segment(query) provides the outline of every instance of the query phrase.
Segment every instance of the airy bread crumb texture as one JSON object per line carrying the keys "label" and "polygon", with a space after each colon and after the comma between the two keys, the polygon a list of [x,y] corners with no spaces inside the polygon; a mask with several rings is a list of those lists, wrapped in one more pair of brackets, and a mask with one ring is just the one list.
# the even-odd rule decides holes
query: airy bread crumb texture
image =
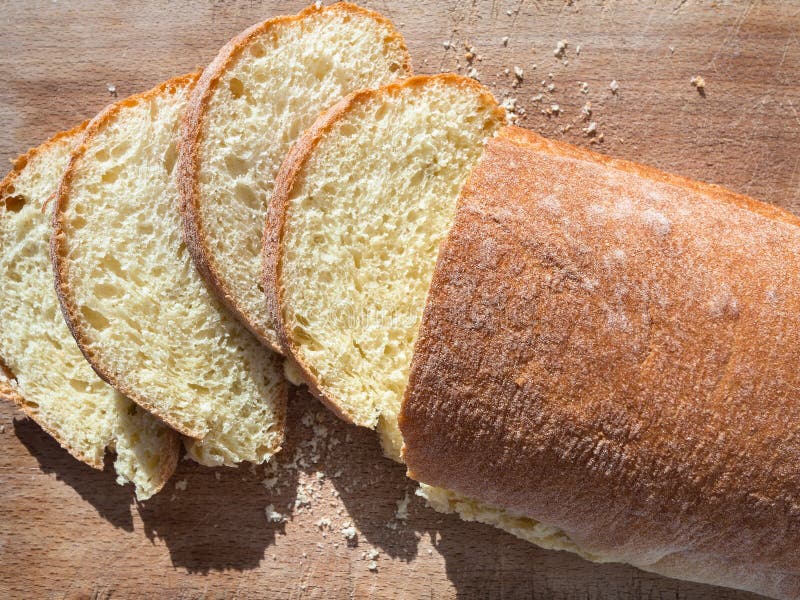
{"label": "airy bread crumb texture", "polygon": [[425,500],[428,505],[438,512],[446,514],[456,513],[463,520],[469,522],[474,521],[494,526],[528,542],[549,550],[567,550],[593,562],[610,562],[601,556],[587,553],[578,546],[559,528],[550,526],[530,518],[474,500],[445,489],[421,483],[415,493]]}
{"label": "airy bread crumb texture", "polygon": [[379,86],[409,74],[407,53],[402,38],[389,22],[368,11],[345,4],[306,10],[297,20],[279,19],[274,25],[261,28],[230,61],[210,89],[195,150],[197,208],[207,260],[238,311],[257,334],[277,349],[277,338],[267,313],[261,281],[260,245],[265,217],[275,178],[284,157],[293,143],[321,111],[354,90]]}
{"label": "airy bread crumb texture", "polygon": [[115,386],[183,432],[198,439],[185,442],[191,458],[210,466],[248,461],[262,463],[279,449],[283,436],[286,387],[277,357],[268,351],[213,298],[196,272],[183,242],[178,194],[173,176],[178,126],[194,77],[185,77],[170,81],[152,91],[120,103],[92,122],[82,150],[71,163],[71,173],[60,190],[57,238],[54,247],[61,278],[59,287],[75,333],[89,359]]}
{"label": "airy bread crumb texture", "polygon": [[294,346],[295,358],[309,370],[321,392],[357,424],[379,428],[385,454],[399,461],[402,439],[396,423],[425,297],[441,242],[448,229],[460,189],[489,136],[502,124],[503,114],[484,87],[451,75],[415,79],[415,84],[389,86],[352,104],[322,137],[301,168],[290,193],[281,251],[284,325]]}
{"label": "airy bread crumb texture", "polygon": [[71,151],[79,141],[83,131],[82,127],[56,137],[17,161],[16,168],[0,186],[0,323],[0,359],[7,366],[11,395],[22,410],[56,438],[71,454],[95,468],[102,469],[105,448],[116,452],[115,466],[119,483],[133,482],[139,500],[147,499],[159,490],[174,470],[179,446],[178,436],[155,418],[118,393],[99,378],[85,360],[64,322],[53,286],[53,273],[49,257],[50,217],[53,204],[47,201],[55,191],[68,163]]}

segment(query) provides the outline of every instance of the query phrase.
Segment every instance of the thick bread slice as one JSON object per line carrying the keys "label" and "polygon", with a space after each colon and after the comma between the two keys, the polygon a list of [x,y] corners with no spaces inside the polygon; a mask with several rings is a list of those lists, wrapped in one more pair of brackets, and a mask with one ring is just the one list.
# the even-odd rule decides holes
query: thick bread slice
{"label": "thick bread slice", "polygon": [[0,368],[0,396],[13,402],[75,457],[96,469],[102,469],[106,447],[116,452],[115,468],[120,483],[133,482],[138,499],[143,500],[158,492],[175,469],[180,449],[179,436],[154,417],[138,407],[98,378],[81,354],[64,321],[54,289],[54,279],[49,254],[51,199],[68,164],[70,152],[80,142],[86,123],[58,135],[17,159],[12,170],[0,184]]}
{"label": "thick bread slice", "polygon": [[227,43],[202,75],[194,91],[184,121],[179,182],[189,249],[198,267],[217,294],[263,342],[280,352],[260,284],[260,245],[264,221],[275,178],[282,160],[295,140],[311,124],[318,113],[354,90],[379,86],[410,74],[409,57],[401,34],[381,15],[347,3],[338,3],[328,7],[311,6],[296,16],[279,17],[253,26]]}
{"label": "thick bread slice", "polygon": [[385,453],[398,461],[402,444],[396,422],[410,364],[411,353],[438,247],[448,228],[459,191],[487,139],[502,123],[505,115],[487,89],[470,79],[449,74],[415,77],[374,90],[355,92],[322,115],[291,150],[278,176],[265,235],[265,287],[284,351],[299,365],[313,390],[340,416],[361,426],[379,427]]}
{"label": "thick bread slice", "polygon": [[263,347],[209,292],[194,267],[183,242],[178,195],[173,174],[180,121],[195,74],[169,80],[154,89],[111,106],[89,124],[82,144],[75,150],[58,193],[51,250],[62,307],[68,323],[85,356],[103,379],[195,441],[187,441],[187,450],[196,461],[209,465],[231,464],[243,461],[263,462],[279,449],[282,439],[287,388],[277,356]]}
{"label": "thick bread slice", "polygon": [[710,185],[698,183],[547,140],[519,128],[507,128],[491,140],[462,193],[453,225],[441,250],[424,313],[400,420],[410,475],[422,481],[441,486],[550,525],[592,558],[625,562],[668,576],[740,588],[779,598],[800,598],[800,325],[800,219],[784,211]]}

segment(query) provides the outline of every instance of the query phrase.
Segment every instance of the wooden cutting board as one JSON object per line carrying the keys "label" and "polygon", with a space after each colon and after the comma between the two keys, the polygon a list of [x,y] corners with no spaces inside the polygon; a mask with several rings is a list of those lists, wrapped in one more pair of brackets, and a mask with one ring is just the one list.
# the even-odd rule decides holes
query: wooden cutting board
{"label": "wooden cutting board", "polygon": [[[0,597],[5,598],[488,598],[600,598],[739,599],[747,594],[669,580],[618,565],[593,565],[568,554],[537,549],[495,529],[433,512],[417,497],[401,466],[383,459],[373,433],[339,423],[303,391],[292,393],[287,445],[273,468],[206,469],[183,460],[172,482],[151,502],[135,505],[129,487],[116,486],[111,469],[98,473],[74,460],[36,426],[7,404],[0,406]],[[501,98],[515,98],[525,113],[519,123],[545,134],[692,177],[715,182],[800,213],[800,2],[692,1],[653,2],[554,0],[407,2],[363,2],[393,19],[406,37],[418,73],[470,69]],[[0,3],[0,157],[9,158],[88,117],[116,98],[144,90],[164,79],[206,64],[225,40],[253,22],[303,8],[303,2],[77,2],[20,0]],[[266,506],[287,516],[284,524],[267,521]],[[698,74],[706,80],[703,95],[689,81]],[[349,542],[340,531],[352,524],[359,533]],[[407,517],[396,513],[403,498],[408,498]],[[584,121],[580,110],[591,101],[591,117]],[[474,47],[475,59],[468,65],[465,45]],[[555,52],[561,39],[568,43],[563,54]],[[595,136],[582,131],[596,122]]]}

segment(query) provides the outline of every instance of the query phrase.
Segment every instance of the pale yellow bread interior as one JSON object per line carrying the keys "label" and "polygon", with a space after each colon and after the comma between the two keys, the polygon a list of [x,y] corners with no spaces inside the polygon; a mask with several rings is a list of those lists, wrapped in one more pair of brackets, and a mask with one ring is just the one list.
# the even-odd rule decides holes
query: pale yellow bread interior
{"label": "pale yellow bread interior", "polygon": [[83,125],[59,135],[17,159],[13,170],[0,184],[0,347],[0,361],[5,368],[4,385],[0,385],[0,394],[15,403],[75,457],[95,468],[102,470],[106,448],[116,453],[114,464],[119,483],[133,482],[139,500],[145,500],[161,489],[174,470],[180,447],[179,436],[165,425],[103,382],[86,362],[65,323],[58,304],[49,254],[50,220],[53,205],[50,201],[67,166],[71,152],[80,141],[84,130]]}
{"label": "pale yellow bread interior", "polygon": [[186,435],[188,454],[203,465],[229,465],[245,461],[261,464],[281,448],[287,388],[278,357],[264,347],[210,293],[194,266],[185,246],[174,174],[179,126],[195,74],[170,80],[150,91],[115,104],[92,121],[59,189],[53,249],[59,292],[72,332],[95,369],[118,389]]}
{"label": "pale yellow bread interior", "polygon": [[192,97],[184,125],[183,144],[179,167],[189,249],[200,269],[220,297],[263,342],[279,351],[277,338],[268,315],[260,278],[260,247],[265,217],[278,168],[294,141],[310,126],[317,114],[354,90],[379,86],[410,74],[409,57],[401,35],[388,20],[374,12],[346,3],[339,3],[324,7],[312,6],[296,16],[279,17],[254,26],[230,41],[203,74]]}

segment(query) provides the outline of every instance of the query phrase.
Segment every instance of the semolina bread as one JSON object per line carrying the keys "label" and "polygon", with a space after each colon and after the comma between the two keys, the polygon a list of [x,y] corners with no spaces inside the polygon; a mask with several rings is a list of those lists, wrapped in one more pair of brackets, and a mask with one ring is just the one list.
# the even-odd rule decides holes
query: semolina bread
{"label": "semolina bread", "polygon": [[96,469],[102,469],[106,448],[116,453],[114,466],[120,483],[133,482],[138,500],[145,500],[160,490],[175,469],[180,449],[179,435],[98,378],[81,354],[64,321],[53,286],[54,280],[49,254],[51,199],[67,166],[71,152],[81,140],[86,123],[58,135],[17,159],[11,172],[0,184],[0,348],[0,396],[13,402],[75,457]]}
{"label": "semolina bread", "polygon": [[424,301],[440,243],[449,226],[460,189],[489,136],[502,124],[505,115],[487,89],[471,79],[448,74],[415,77],[380,88],[353,93],[321,116],[290,151],[278,176],[265,235],[265,290],[284,351],[301,371],[312,389],[340,416],[359,425],[379,429],[385,454],[399,461],[402,443],[396,423]]}
{"label": "semolina bread", "polygon": [[73,154],[57,194],[51,250],[58,292],[65,318],[84,355],[104,380],[190,438],[185,444],[190,457],[206,465],[228,465],[244,461],[259,463],[269,459],[281,447],[287,390],[278,356],[266,349],[208,292],[185,247],[174,174],[180,121],[196,74],[172,79],[147,92],[110,106],[89,124],[84,138]]}
{"label": "semolina bread", "polygon": [[[625,161],[611,159],[510,126],[490,140],[460,196],[455,218],[441,250],[428,294],[400,418],[405,458],[411,477],[527,518],[526,531],[545,524],[589,559],[627,563],[667,576],[747,590],[777,598],[800,598],[800,350],[800,270],[800,217],[712,185],[691,181]],[[465,514],[470,508],[442,497],[436,499]]]}
{"label": "semolina bread", "polygon": [[354,90],[379,86],[410,74],[409,57],[401,34],[381,15],[342,1],[329,7],[311,6],[297,15],[274,18],[251,27],[227,43],[203,73],[194,90],[184,120],[181,152],[178,169],[187,244],[198,268],[220,298],[262,342],[280,352],[260,283],[260,244],[265,216],[279,166],[293,143],[312,122],[318,113]]}

